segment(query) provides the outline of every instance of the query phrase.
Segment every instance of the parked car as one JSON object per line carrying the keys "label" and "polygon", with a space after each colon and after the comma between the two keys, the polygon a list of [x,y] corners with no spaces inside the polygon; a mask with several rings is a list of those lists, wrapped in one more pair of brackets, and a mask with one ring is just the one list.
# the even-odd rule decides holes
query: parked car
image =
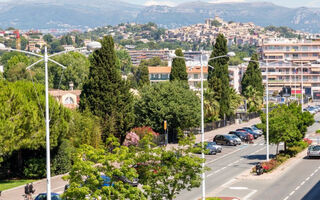
{"label": "parked car", "polygon": [[[34,199],[37,200],[47,200],[47,194],[45,193],[41,193]],[[51,199],[54,200],[62,200],[62,199],[59,194],[55,193],[51,193]]]}
{"label": "parked car", "polygon": [[252,135],[246,132],[240,131],[232,131],[228,133],[231,134],[238,136],[241,140],[241,141],[246,142],[252,142],[253,138],[254,139]]}
{"label": "parked car", "polygon": [[217,144],[226,145],[231,145],[236,146],[238,142],[229,135],[216,135],[213,140],[213,142],[216,142]]}
{"label": "parked car", "polygon": [[312,114],[316,114],[316,110],[312,107],[308,107],[306,110]]}
{"label": "parked car", "polygon": [[312,145],[308,147],[307,156],[309,158],[316,157],[320,157],[320,145]]}
{"label": "parked car", "polygon": [[232,138],[237,141],[237,145],[241,145],[241,139],[236,135],[231,135]]}
{"label": "parked car", "polygon": [[256,125],[252,125],[251,128],[255,131],[259,133],[261,133],[262,136],[263,132],[261,129],[257,128],[257,126]]}
{"label": "parked car", "polygon": [[127,183],[134,187],[137,187],[139,183],[139,179],[135,178],[132,180],[131,180],[124,176],[114,176],[115,179],[124,182],[122,183]]}
{"label": "parked car", "polygon": [[221,153],[222,151],[222,147],[219,145],[215,143],[217,142],[208,142],[209,147],[210,146],[213,146],[216,150],[217,153]]}
{"label": "parked car", "polygon": [[[216,147],[212,146],[214,145],[209,145],[208,142],[205,142],[204,145],[205,149],[204,153],[207,155],[216,155],[217,151]],[[193,153],[201,153],[201,149],[202,143],[197,143],[193,146],[195,147],[193,151]]]}
{"label": "parked car", "polygon": [[257,139],[259,137],[257,133],[255,133],[255,132],[248,129],[238,129],[235,131],[240,131],[249,133],[250,134],[255,138],[253,139]]}
{"label": "parked car", "polygon": [[259,135],[258,136],[258,137],[262,136],[262,131],[260,130],[255,130],[251,127],[243,127],[243,129],[252,131],[253,132]]}

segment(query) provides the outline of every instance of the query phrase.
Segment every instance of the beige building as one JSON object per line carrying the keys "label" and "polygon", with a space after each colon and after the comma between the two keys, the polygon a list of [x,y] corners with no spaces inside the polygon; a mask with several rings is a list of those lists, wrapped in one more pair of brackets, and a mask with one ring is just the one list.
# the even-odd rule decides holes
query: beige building
{"label": "beige building", "polygon": [[[167,67],[165,66],[163,67],[148,67],[149,71],[149,78],[151,83],[155,83],[160,82],[167,81],[170,79],[171,67]],[[200,88],[201,80],[201,69],[200,65],[195,67],[187,67],[188,79],[188,83],[190,87],[190,89],[194,90],[198,90]],[[240,70],[239,66],[229,66],[229,68],[230,86],[234,88],[237,92],[239,92],[240,82]],[[207,80],[208,74],[208,68],[206,65],[203,69],[204,76],[204,80]]]}
{"label": "beige building", "polygon": [[55,98],[59,103],[68,108],[73,109],[77,108],[79,105],[81,90],[49,90],[49,94]]}
{"label": "beige building", "polygon": [[[274,39],[263,42],[261,49],[262,60],[268,63],[269,87],[270,94],[275,91],[281,91],[283,87],[290,87],[292,92],[291,94],[301,94],[301,75],[303,75],[303,94],[312,95],[320,90],[320,65],[317,61],[320,57],[320,41],[318,40],[311,41],[301,40],[294,40]],[[264,84],[266,81],[266,65],[262,65],[260,67],[262,72]]]}

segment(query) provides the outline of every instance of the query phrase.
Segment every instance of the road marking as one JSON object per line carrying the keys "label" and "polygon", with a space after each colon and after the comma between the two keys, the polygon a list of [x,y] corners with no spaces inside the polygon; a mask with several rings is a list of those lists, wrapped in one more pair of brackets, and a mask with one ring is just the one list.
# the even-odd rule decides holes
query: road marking
{"label": "road marking", "polygon": [[252,192],[251,192],[242,199],[245,200],[246,200],[252,196],[258,191],[256,190],[252,190]]}
{"label": "road marking", "polygon": [[205,163],[206,165],[214,162],[221,159],[234,153],[243,149],[238,149],[236,150],[231,152],[223,156],[210,161]]}
{"label": "road marking", "polygon": [[222,185],[222,187],[225,187],[230,184],[234,182],[235,180],[236,182],[236,179],[232,179]]}
{"label": "road marking", "polygon": [[311,177],[315,175],[315,173],[320,169],[320,165],[313,173],[302,182],[301,182],[299,186],[298,186],[285,198],[282,200],[286,200],[291,196],[298,190],[299,190],[301,186],[305,184]]}
{"label": "road marking", "polygon": [[229,189],[234,190],[246,190],[249,188],[245,187],[229,187]]}

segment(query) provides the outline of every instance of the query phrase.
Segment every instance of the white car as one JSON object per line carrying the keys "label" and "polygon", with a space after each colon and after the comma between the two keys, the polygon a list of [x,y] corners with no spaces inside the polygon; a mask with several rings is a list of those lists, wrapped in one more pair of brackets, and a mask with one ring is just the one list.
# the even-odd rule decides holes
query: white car
{"label": "white car", "polygon": [[315,157],[320,157],[320,145],[312,145],[308,147],[307,156],[308,158]]}

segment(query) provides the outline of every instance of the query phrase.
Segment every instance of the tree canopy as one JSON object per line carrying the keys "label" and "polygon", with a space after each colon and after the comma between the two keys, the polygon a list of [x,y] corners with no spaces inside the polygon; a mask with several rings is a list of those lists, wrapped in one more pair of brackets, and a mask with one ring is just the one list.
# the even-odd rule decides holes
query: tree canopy
{"label": "tree canopy", "polygon": [[[214,69],[210,68],[208,68],[208,86],[212,89],[216,96],[216,99],[219,101],[220,109],[219,113],[221,118],[225,117],[224,116],[224,115],[228,116],[232,115],[232,111],[230,109],[230,91],[229,80],[228,63],[229,59],[228,57],[224,57],[222,58],[215,59],[209,61],[209,65],[213,67],[214,67]],[[228,51],[227,45],[227,41],[224,36],[223,34],[219,34],[214,45],[214,47],[211,55],[210,58],[227,55]]]}
{"label": "tree canopy", "polygon": [[[181,58],[174,58],[172,62],[172,66],[170,76],[170,81],[174,81],[176,80],[181,81],[188,82],[188,75],[186,69],[185,59]],[[175,54],[177,56],[182,57],[184,56],[182,50],[180,49],[176,49]]]}
{"label": "tree canopy", "polygon": [[102,48],[93,52],[90,62],[91,63],[89,76],[84,85],[83,88],[80,99],[80,110],[84,111],[86,109],[90,110],[93,114],[102,118],[102,125],[104,134],[102,138],[106,139],[108,135],[114,135],[122,141],[124,140],[126,132],[132,128],[134,122],[133,105],[133,97],[129,90],[129,86],[126,81],[122,80],[120,71],[116,65],[116,55],[114,49],[114,43],[111,36],[106,36],[101,40]]}
{"label": "tree canopy", "polygon": [[174,82],[164,82],[156,84],[148,85],[144,87],[140,90],[140,97],[137,98],[135,104],[136,121],[135,125],[138,127],[143,126],[148,126],[152,127],[155,131],[160,133],[164,133],[163,128],[163,123],[166,119],[168,123],[169,139],[173,140],[177,140],[177,132],[178,128],[184,130],[185,128],[198,127],[200,123],[200,100],[197,96],[195,92],[191,91],[186,85],[180,82],[172,81]]}

